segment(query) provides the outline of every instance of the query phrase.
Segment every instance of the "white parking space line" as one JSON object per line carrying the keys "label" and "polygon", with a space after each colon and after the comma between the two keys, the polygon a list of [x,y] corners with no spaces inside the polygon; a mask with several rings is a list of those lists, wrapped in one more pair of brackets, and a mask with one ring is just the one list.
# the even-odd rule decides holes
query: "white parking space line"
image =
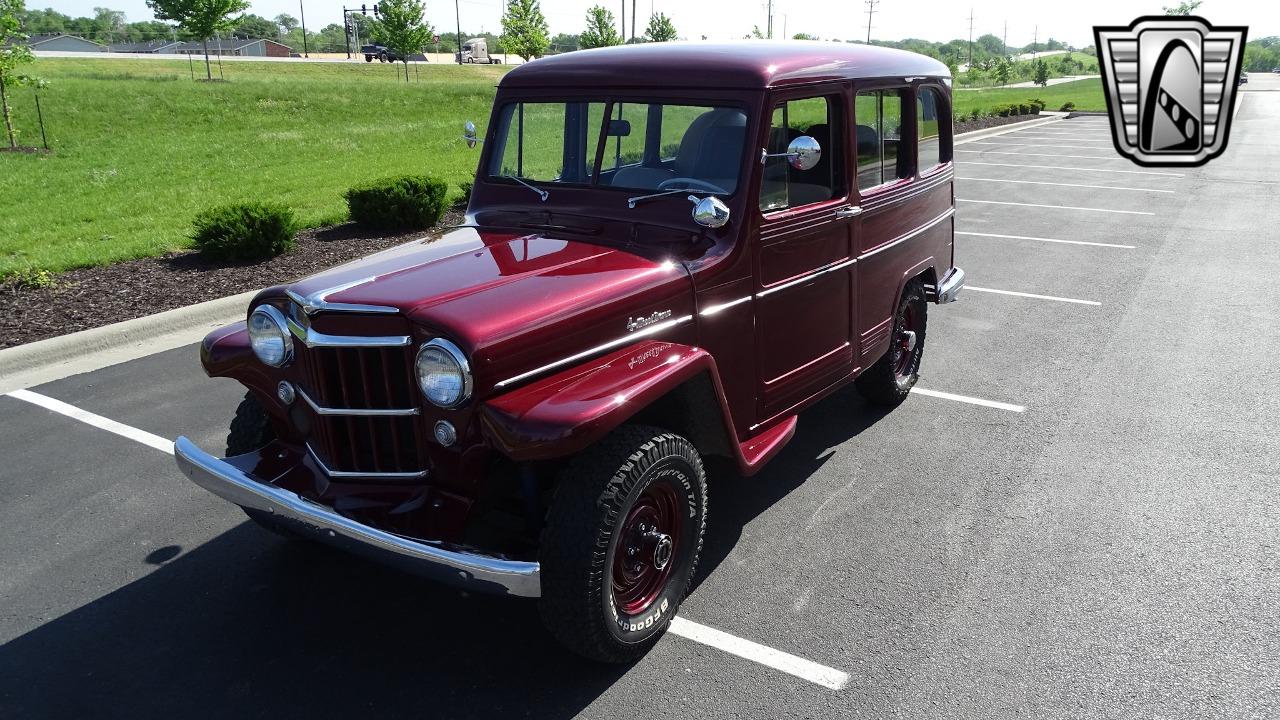
{"label": "white parking space line", "polygon": [[672,618],[669,628],[671,633],[769,667],[830,689],[841,690],[849,683],[850,676],[846,673],[776,649],[753,642],[677,616]]}
{"label": "white parking space line", "polygon": [[1027,132],[1023,133],[1019,133],[1015,139],[1024,139],[1049,140],[1053,139],[1064,140],[1074,140],[1081,142],[1103,144],[1111,144],[1112,141],[1100,135],[1076,135],[1056,133],[1036,133]]}
{"label": "white parking space line", "polygon": [[974,291],[1029,298],[1069,303],[1096,306],[1100,306],[1101,302],[1079,299],[1044,295],[1013,291],[985,288],[965,284],[964,291]]}
{"label": "white parking space line", "polygon": [[1176,191],[1164,189],[1111,186],[1040,181],[1022,180],[995,178],[966,177],[957,177],[958,180],[988,182],[1024,184],[1042,185],[1068,187],[1148,192],[1163,193],[1172,193]]}
{"label": "white parking space line", "polygon": [[997,146],[1031,147],[1042,148],[1054,148],[1058,147],[1076,149],[1085,149],[1110,150],[1110,146],[1100,146],[1094,147],[1077,144],[1073,144],[1041,142],[1036,141],[1027,143],[1009,142],[988,142],[976,141],[968,144],[978,145]]}
{"label": "white parking space line", "polygon": [[1005,201],[981,200],[956,198],[956,202],[963,202],[1012,206],[1033,207],[1052,209],[1098,212],[1153,216],[1154,212],[1143,211],[1121,210],[1085,207],[1013,202]]}
{"label": "white parking space line", "polygon": [[1094,173],[1109,173],[1132,174],[1182,178],[1184,174],[1166,172],[1110,169],[1036,165],[974,161],[964,161],[961,166],[976,165],[1006,167],[1061,170],[1076,171]]}
{"label": "white parking space line", "polygon": [[95,427],[135,441],[169,454],[173,454],[174,442],[140,429],[129,426],[79,408],[59,400],[23,389],[7,392],[8,396],[36,405]]}
{"label": "white parking space line", "polygon": [[[834,690],[845,688],[850,679],[848,674],[830,667],[676,616],[671,622],[670,629],[672,633]],[[5,393],[10,397],[27,402],[106,431],[137,442],[170,455],[174,454],[174,442],[157,435],[104,417],[53,398],[23,389]]]}
{"label": "white parking space line", "polygon": [[916,394],[998,409],[1020,413],[1026,410],[1024,406],[961,395],[925,389],[917,386],[912,388],[909,392]]}
{"label": "white parking space line", "polygon": [[1125,249],[1135,249],[1137,246],[1086,241],[1044,238],[1039,237],[970,232],[957,231],[953,234],[977,237],[1004,239],[1026,240],[1053,243],[1067,244]]}
{"label": "white parking space line", "polygon": [[968,150],[957,148],[952,152],[963,153],[967,153],[1005,155],[1012,155],[1028,157],[1048,157],[1099,160],[1116,161],[1123,161],[1127,158],[1117,157],[1091,156],[1065,155],[1054,153],[1036,153],[990,150]]}

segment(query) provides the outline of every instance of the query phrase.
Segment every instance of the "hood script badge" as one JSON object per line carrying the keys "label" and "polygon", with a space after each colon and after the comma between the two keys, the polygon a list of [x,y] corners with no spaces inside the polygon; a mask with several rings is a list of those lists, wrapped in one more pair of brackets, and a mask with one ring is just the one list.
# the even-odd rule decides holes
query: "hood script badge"
{"label": "hood script badge", "polygon": [[672,310],[663,310],[661,311],[656,311],[646,316],[641,316],[628,319],[627,328],[629,332],[634,332],[672,317]]}

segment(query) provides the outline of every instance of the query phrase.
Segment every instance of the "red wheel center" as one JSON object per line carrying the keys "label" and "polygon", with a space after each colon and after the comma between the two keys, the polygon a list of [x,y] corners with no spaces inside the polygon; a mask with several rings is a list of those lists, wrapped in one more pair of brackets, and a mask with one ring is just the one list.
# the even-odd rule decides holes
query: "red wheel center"
{"label": "red wheel center", "polygon": [[614,550],[612,588],[614,602],[619,612],[628,615],[637,615],[648,609],[662,592],[672,571],[673,563],[679,544],[679,503],[677,494],[668,482],[658,481],[645,489],[620,526],[617,543]]}
{"label": "red wheel center", "polygon": [[916,321],[914,309],[908,304],[903,309],[900,315],[897,330],[894,337],[892,347],[894,355],[893,362],[896,375],[900,378],[908,376],[911,372],[915,355],[917,338],[916,333]]}

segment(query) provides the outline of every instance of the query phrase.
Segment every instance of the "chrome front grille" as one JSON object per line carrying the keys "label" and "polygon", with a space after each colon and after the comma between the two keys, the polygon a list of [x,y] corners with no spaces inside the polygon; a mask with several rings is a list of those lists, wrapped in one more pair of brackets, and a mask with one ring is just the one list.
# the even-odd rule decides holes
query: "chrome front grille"
{"label": "chrome front grille", "polygon": [[310,415],[306,430],[308,447],[322,469],[335,479],[403,480],[426,476],[427,463],[420,452],[421,430],[415,398],[411,348],[407,347],[304,347],[298,348],[300,403]]}

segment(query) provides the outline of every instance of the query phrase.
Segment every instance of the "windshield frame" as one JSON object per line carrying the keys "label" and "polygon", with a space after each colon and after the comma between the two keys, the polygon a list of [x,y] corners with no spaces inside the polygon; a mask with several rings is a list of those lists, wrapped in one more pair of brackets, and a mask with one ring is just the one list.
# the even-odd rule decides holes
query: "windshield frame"
{"label": "windshield frame", "polygon": [[590,182],[574,182],[521,178],[530,184],[551,192],[553,196],[558,189],[584,189],[610,191],[630,197],[636,193],[657,192],[643,188],[606,185],[600,184],[604,160],[610,136],[606,134],[607,125],[615,114],[616,105],[674,105],[704,108],[709,111],[719,108],[735,110],[744,114],[746,130],[733,190],[729,193],[709,193],[727,200],[737,197],[750,182],[749,149],[754,139],[754,105],[740,97],[687,97],[624,93],[592,94],[562,92],[550,94],[513,95],[496,101],[492,113],[493,143],[487,143],[481,165],[480,180],[504,186],[515,186],[516,182],[491,170],[500,141],[499,125],[508,106],[520,103],[531,104],[539,103],[556,104],[579,103],[605,105],[596,129],[596,146],[592,152],[591,177]]}

